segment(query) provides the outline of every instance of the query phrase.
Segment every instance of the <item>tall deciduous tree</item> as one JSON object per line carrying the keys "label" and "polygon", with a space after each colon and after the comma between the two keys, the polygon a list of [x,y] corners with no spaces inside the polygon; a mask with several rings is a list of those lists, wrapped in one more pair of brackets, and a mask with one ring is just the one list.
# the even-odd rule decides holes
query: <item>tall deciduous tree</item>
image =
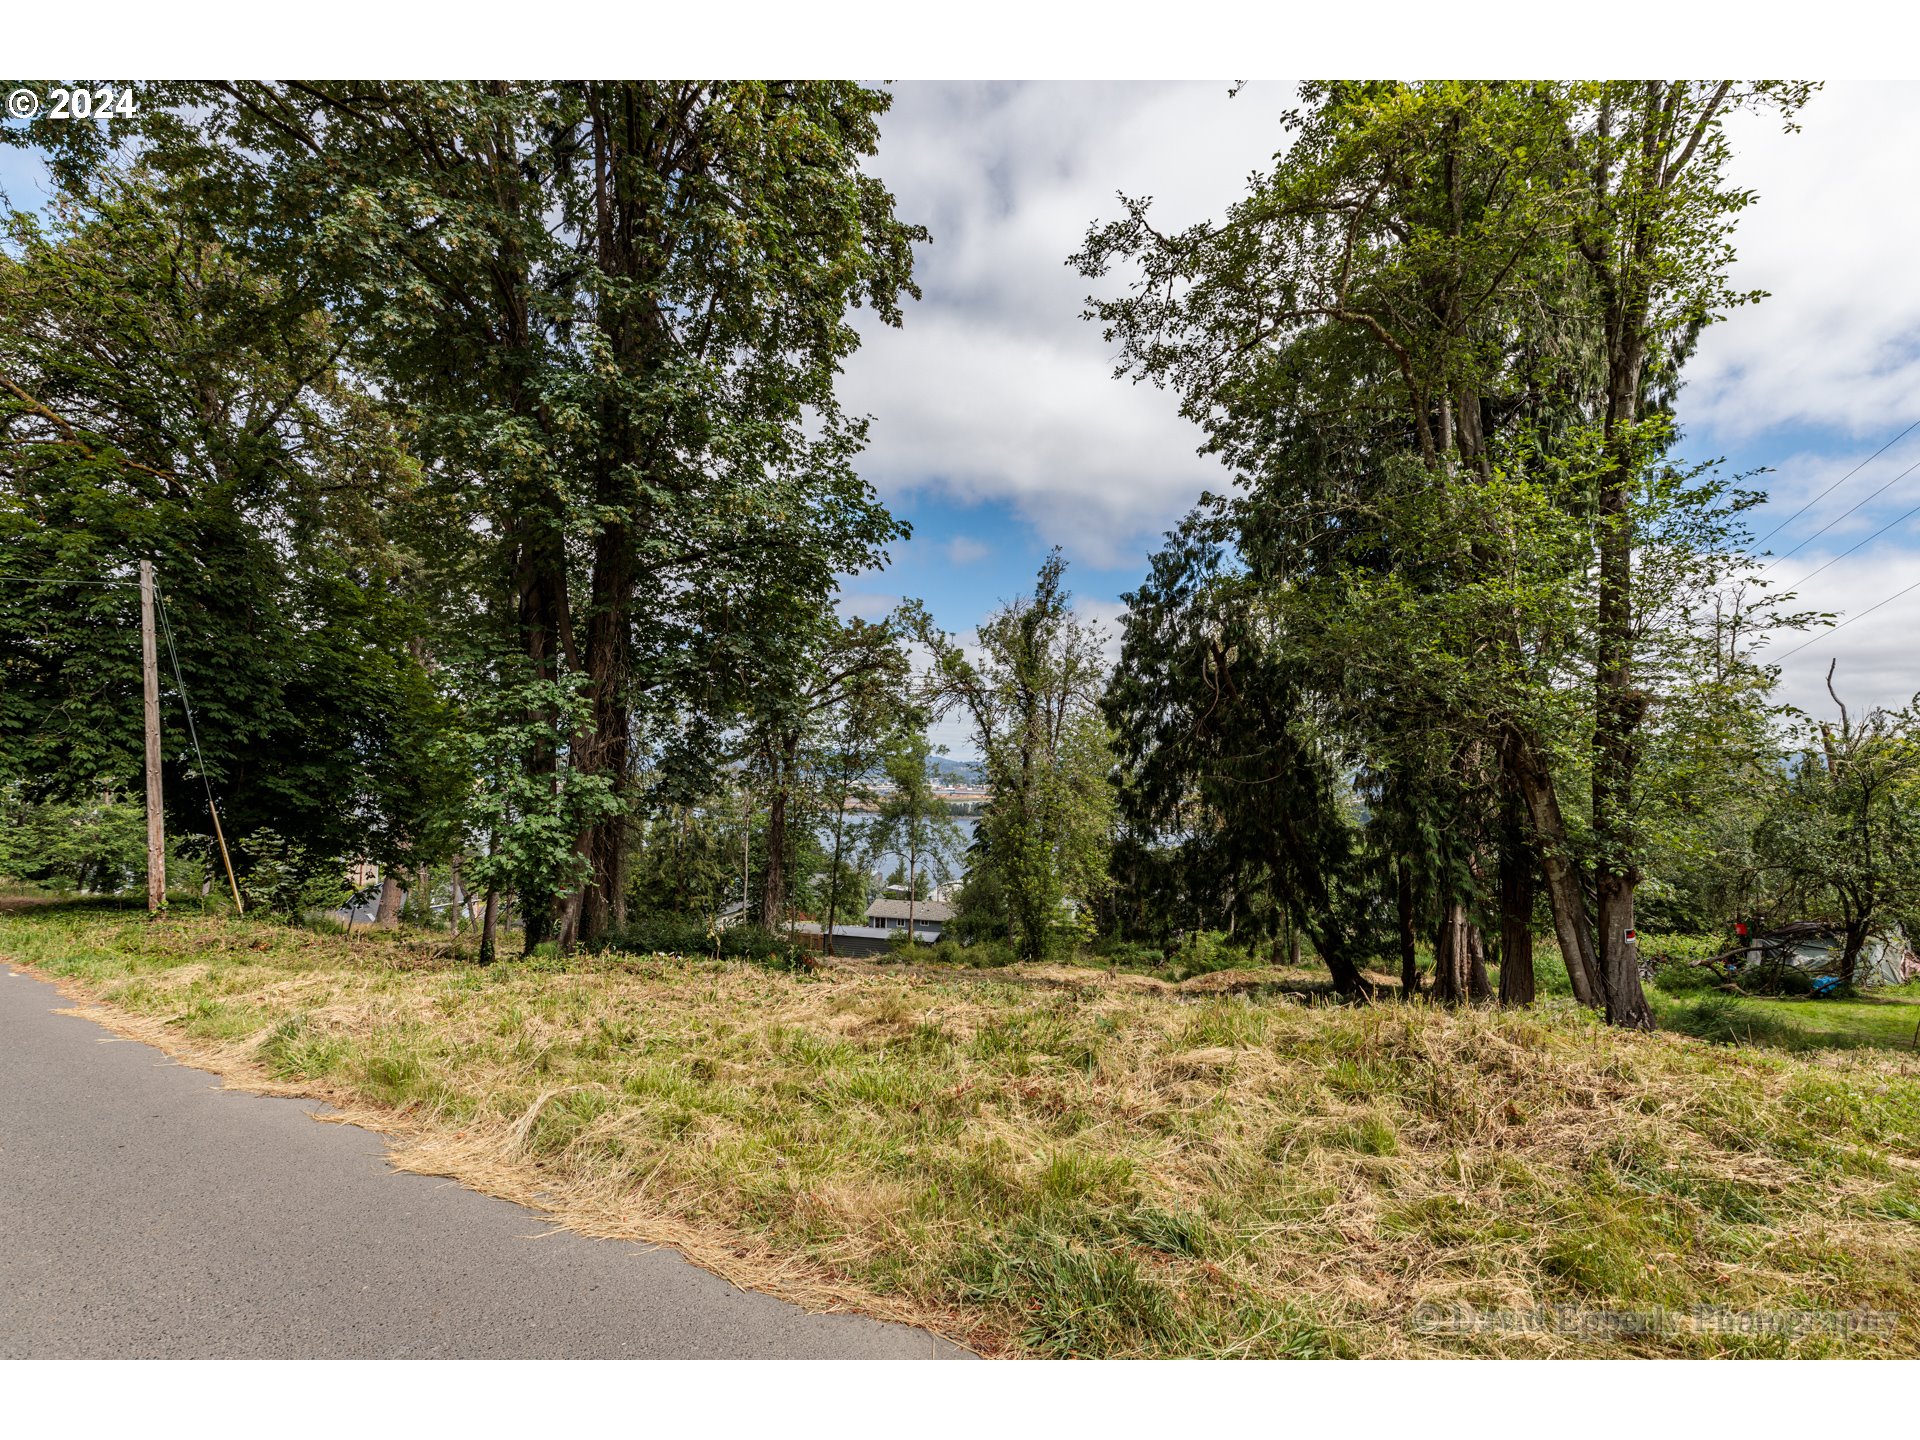
{"label": "tall deciduous tree", "polygon": [[951,878],[951,868],[960,843],[959,829],[950,816],[946,802],[933,788],[932,762],[935,752],[922,726],[911,723],[897,728],[883,751],[882,762],[885,784],[868,837],[869,851],[875,862],[886,855],[896,856],[908,894],[907,941],[911,945],[916,921],[914,910],[924,889],[929,895]]}
{"label": "tall deciduous tree", "polygon": [[[45,220],[16,214],[0,264],[0,767],[26,779],[38,794],[86,794],[139,773],[141,731],[133,563],[153,559],[162,590],[165,788],[174,832],[210,836],[207,784],[217,792],[229,836],[271,828],[302,851],[330,861],[350,852],[408,860],[454,792],[431,752],[448,718],[418,654],[408,647],[423,619],[385,520],[418,478],[390,416],[342,365],[342,339],[312,293],[293,288],[198,232],[189,213],[143,173],[100,173],[96,194],[60,200]],[[193,703],[199,745],[191,747],[183,697]]]}
{"label": "tall deciduous tree", "polygon": [[[584,676],[590,708],[581,727],[562,734],[553,709],[524,728],[533,772],[604,775],[616,796],[630,798],[636,737],[674,731],[690,694],[706,709],[737,700],[750,681],[736,663],[748,637],[727,632],[730,574],[776,575],[816,606],[827,603],[833,574],[872,565],[897,529],[851,468],[862,434],[835,401],[834,376],[858,340],[848,312],[863,303],[897,324],[919,229],[896,219],[887,189],[865,169],[889,97],[865,86],[826,82],[241,83],[146,86],[136,116],[84,137],[43,125],[29,131],[72,187],[90,184],[107,147],[129,137],[222,242],[324,298],[352,357],[406,412],[450,545],[441,558],[482,601],[479,624],[520,651],[537,683]],[[617,917],[627,831],[625,803],[576,837],[588,880],[531,908],[534,940],[549,919],[565,942],[593,936]],[[792,546],[792,521],[830,515],[823,544]]]}
{"label": "tall deciduous tree", "polygon": [[[867,894],[866,874],[848,860],[861,847],[849,846],[848,813],[856,802],[870,807],[878,801],[886,757],[902,731],[915,727],[919,720],[909,695],[910,673],[905,653],[890,644],[878,664],[852,668],[835,688],[810,737],[804,762],[829,823],[828,866],[821,909],[825,952],[833,954],[833,928],[851,901],[856,911],[864,907]],[[857,641],[859,632],[850,625],[848,641]]]}
{"label": "tall deciduous tree", "polygon": [[856,618],[845,622],[815,610],[814,623],[781,636],[768,636],[759,649],[764,686],[749,700],[748,737],[750,767],[762,789],[766,818],[767,862],[763,868],[757,919],[763,929],[774,931],[784,922],[791,882],[786,865],[789,822],[797,800],[804,803],[814,777],[809,770],[810,744],[841,712],[839,731],[847,746],[828,762],[835,823],[834,866],[839,865],[845,806],[862,774],[854,772],[864,754],[867,770],[879,759],[878,743],[891,728],[881,707],[888,693],[902,697],[909,673],[900,634],[894,623],[875,624]]}
{"label": "tall deciduous tree", "polygon": [[1670,432],[1660,409],[1695,335],[1729,306],[1759,296],[1736,292],[1730,282],[1733,220],[1755,196],[1729,182],[1726,118],[1739,109],[1775,109],[1790,123],[1812,88],[1806,84],[1679,81],[1608,82],[1572,88],[1578,110],[1566,144],[1572,172],[1585,181],[1575,224],[1575,244],[1590,274],[1604,370],[1603,430],[1609,462],[1597,494],[1599,544],[1592,783],[1598,964],[1610,1022],[1649,1029],[1652,1023],[1631,943],[1641,847],[1634,820],[1637,737],[1651,698],[1634,674],[1634,493]]}
{"label": "tall deciduous tree", "polygon": [[999,608],[977,631],[979,659],[972,658],[953,638],[927,625],[921,632],[935,659],[929,684],[936,709],[963,713],[986,769],[990,799],[981,824],[987,833],[986,863],[994,868],[1005,896],[1014,943],[1022,958],[1039,958],[1051,947],[1066,925],[1066,902],[1089,906],[1106,883],[1106,863],[1112,837],[1111,749],[1099,706],[1105,668],[1098,628],[1075,617],[1063,579],[1065,563],[1056,549],[1038,571],[1034,592]]}
{"label": "tall deciduous tree", "polygon": [[1755,847],[1773,895],[1837,919],[1845,934],[1838,978],[1849,987],[1855,980],[1858,959],[1873,926],[1920,901],[1920,717],[1912,706],[1895,713],[1875,708],[1856,721],[1833,691],[1831,667],[1827,684],[1838,713],[1837,721],[1804,722],[1799,738],[1801,747],[1776,777],[1755,834]]}
{"label": "tall deciduous tree", "polygon": [[[1617,139],[1630,96],[1560,83],[1313,83],[1290,121],[1294,144],[1221,223],[1163,235],[1137,200],[1122,220],[1092,229],[1076,263],[1093,276],[1125,263],[1136,279],[1126,294],[1090,305],[1120,348],[1122,371],[1170,385],[1250,492],[1232,511],[1237,545],[1313,660],[1314,687],[1376,760],[1407,759],[1444,734],[1417,788],[1462,830],[1422,856],[1449,932],[1471,941],[1490,834],[1501,829],[1517,923],[1521,877],[1540,870],[1575,993],[1623,1026],[1650,1022],[1625,937],[1631,929],[1633,733],[1658,694],[1622,686],[1654,636],[1634,624],[1632,587],[1650,570],[1669,591],[1733,566],[1719,517],[1739,504],[1664,462],[1671,427],[1655,423],[1695,334],[1725,299],[1726,221],[1747,199],[1720,180],[1722,108],[1735,93],[1792,106],[1800,89],[1636,88],[1631,105],[1651,106],[1630,160]],[[1651,530],[1668,545],[1661,564],[1633,568]],[[1568,783],[1590,782],[1590,817],[1568,802]],[[1498,806],[1478,793],[1480,775],[1497,776]],[[1640,277],[1631,302],[1616,293],[1627,269]],[[1621,197],[1657,182],[1661,196]],[[1632,265],[1606,261],[1624,243]]]}

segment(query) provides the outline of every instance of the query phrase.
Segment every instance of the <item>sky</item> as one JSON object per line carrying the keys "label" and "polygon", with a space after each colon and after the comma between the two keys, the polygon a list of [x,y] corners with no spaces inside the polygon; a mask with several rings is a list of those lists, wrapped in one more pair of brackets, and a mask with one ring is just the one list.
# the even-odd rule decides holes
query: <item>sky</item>
{"label": "sky", "polygon": [[[1207,491],[1231,483],[1166,393],[1113,378],[1111,350],[1081,313],[1090,284],[1065,264],[1091,222],[1118,216],[1117,191],[1154,196],[1156,217],[1171,227],[1222,213],[1278,148],[1292,85],[1252,83],[1233,96],[1220,84],[897,84],[875,168],[895,192],[901,213],[933,231],[915,264],[924,295],[897,331],[869,323],[842,387],[849,409],[875,416],[866,473],[914,530],[888,571],[849,582],[847,608],[877,614],[903,593],[921,596],[945,627],[963,633],[1002,601],[1026,590],[1048,547],[1061,545],[1082,612],[1110,625],[1160,536]],[[1834,82],[1814,97],[1797,132],[1737,119],[1733,179],[1758,194],[1739,222],[1736,286],[1771,291],[1765,302],[1735,310],[1703,337],[1679,404],[1684,459],[1724,462],[1771,496],[1752,516],[1757,540],[1920,417],[1920,267],[1912,262],[1920,189],[1903,182],[1920,147],[1920,91],[1911,85]],[[1920,589],[1784,659],[1780,699],[1826,713],[1825,667],[1837,657],[1836,687],[1851,706],[1904,704],[1920,687]],[[1917,429],[1770,539],[1779,561],[1766,577],[1789,588],[1920,502],[1920,468],[1819,535],[1815,532],[1920,458]],[[1854,616],[1920,578],[1920,513],[1798,587],[1800,606]],[[1787,634],[1772,649],[1779,656],[1808,637]]]}
{"label": "sky", "polygon": [[[848,612],[878,616],[907,594],[923,598],[943,626],[963,636],[999,603],[1027,590],[1048,548],[1062,546],[1079,609],[1111,629],[1159,537],[1207,491],[1231,483],[1166,393],[1113,378],[1111,350],[1081,313],[1090,284],[1066,264],[1090,223],[1119,215],[1117,192],[1153,196],[1158,221],[1174,226],[1221,214],[1278,148],[1292,84],[1252,82],[1231,99],[1227,83],[897,83],[874,169],[895,192],[900,213],[933,232],[915,259],[923,296],[896,331],[861,312],[862,347],[847,365],[841,393],[849,410],[874,417],[865,473],[914,531],[884,572],[850,578],[842,604]],[[1906,182],[1920,144],[1920,88],[1887,82],[1830,82],[1804,111],[1799,134],[1782,134],[1777,121],[1735,120],[1734,180],[1758,193],[1739,223],[1735,285],[1771,293],[1706,331],[1679,401],[1683,458],[1724,463],[1770,493],[1753,526],[1779,559],[1766,578],[1796,589],[1802,606],[1861,618],[1787,656],[1806,636],[1781,637],[1782,700],[1826,712],[1826,664],[1838,658],[1837,687],[1851,706],[1904,704],[1920,686],[1920,590],[1861,615],[1920,576],[1920,492],[1920,441],[1920,428],[1870,458],[1920,416],[1920,268],[1910,257],[1920,222],[1920,188]],[[18,205],[41,199],[37,164],[0,147],[0,181]],[[939,735],[960,755],[969,749],[957,725]],[[1829,497],[1793,512],[1858,466]]]}

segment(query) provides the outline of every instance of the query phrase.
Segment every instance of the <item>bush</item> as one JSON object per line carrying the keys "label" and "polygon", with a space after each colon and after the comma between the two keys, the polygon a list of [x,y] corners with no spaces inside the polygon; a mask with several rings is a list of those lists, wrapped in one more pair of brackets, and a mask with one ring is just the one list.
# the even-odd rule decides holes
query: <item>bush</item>
{"label": "bush", "polygon": [[763,930],[756,926],[742,924],[730,927],[720,932],[720,952],[723,958],[746,959],[784,969],[805,967],[806,948],[783,936]]}
{"label": "bush", "polygon": [[609,932],[594,944],[596,949],[609,949],[648,954],[716,955],[718,951],[715,935],[705,922],[689,917],[670,914],[651,914],[631,918],[625,928]]}
{"label": "bush", "polygon": [[919,963],[967,968],[993,968],[1014,963],[1016,957],[1010,945],[1000,940],[981,940],[965,945],[947,934],[934,943],[916,943],[909,952],[902,936],[891,941],[887,958],[894,961],[909,960]]}
{"label": "bush", "polygon": [[1653,984],[1664,993],[1672,995],[1695,994],[1718,989],[1727,982],[1727,972],[1721,967],[1668,964],[1655,971]]}
{"label": "bush", "polygon": [[[76,804],[53,802],[30,804],[0,790],[0,875],[12,880],[42,884],[59,891],[79,891],[107,896],[144,888],[146,858],[145,807],[130,800]],[[168,841],[169,876],[180,882],[189,867],[195,870],[193,883],[198,884],[197,866],[191,867],[181,854],[177,838]]]}
{"label": "bush", "polygon": [[264,827],[253,832],[244,843],[244,854],[251,864],[240,884],[250,910],[296,920],[309,910],[339,908],[353,893],[343,861],[314,854],[306,847]]}
{"label": "bush", "polygon": [[1724,954],[1734,943],[1718,936],[1672,932],[1655,932],[1641,931],[1638,944],[1642,961],[1660,966],[1676,965],[1686,966]]}
{"label": "bush", "polygon": [[626,927],[604,937],[593,948],[644,954],[669,954],[744,959],[781,968],[793,968],[805,965],[805,947],[753,925],[737,924],[716,930],[697,918],[665,913],[632,918]]}
{"label": "bush", "polygon": [[1109,940],[1094,947],[1093,953],[1114,967],[1132,969],[1162,969],[1167,963],[1167,954],[1160,947],[1139,942]]}
{"label": "bush", "polygon": [[1698,962],[1710,960],[1730,949],[1730,943],[1721,937],[1680,932],[1653,932],[1641,931],[1638,943],[1643,973],[1650,973],[1652,983],[1665,993],[1673,995],[1696,994],[1716,989],[1726,983],[1729,973],[1724,965],[1704,965]]}
{"label": "bush", "polygon": [[1247,966],[1256,963],[1249,952],[1221,931],[1196,931],[1190,933],[1171,957],[1174,979],[1181,980],[1217,971]]}
{"label": "bush", "polygon": [[1746,967],[1738,976],[1740,987],[1749,993],[1778,996],[1806,996],[1812,994],[1817,975],[1789,964],[1771,964],[1763,962]]}

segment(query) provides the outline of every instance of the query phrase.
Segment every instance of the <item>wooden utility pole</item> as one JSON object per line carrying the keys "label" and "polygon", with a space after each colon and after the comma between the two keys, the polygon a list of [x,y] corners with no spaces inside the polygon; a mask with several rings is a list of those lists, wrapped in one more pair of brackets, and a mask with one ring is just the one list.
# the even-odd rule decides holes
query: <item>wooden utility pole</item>
{"label": "wooden utility pole", "polygon": [[166,909],[165,841],[161,768],[162,757],[159,714],[159,684],[156,647],[153,566],[149,560],[139,561],[141,608],[141,644],[144,704],[148,901],[149,913],[158,914]]}

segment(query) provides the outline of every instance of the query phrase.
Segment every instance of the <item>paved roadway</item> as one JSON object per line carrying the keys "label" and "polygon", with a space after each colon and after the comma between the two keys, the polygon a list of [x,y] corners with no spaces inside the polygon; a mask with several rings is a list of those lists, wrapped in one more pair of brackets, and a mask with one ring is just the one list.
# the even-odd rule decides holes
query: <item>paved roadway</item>
{"label": "paved roadway", "polygon": [[0,1357],[928,1358],[965,1354],[925,1332],[851,1315],[813,1315],[766,1295],[741,1291],[671,1251],[556,1232],[536,1213],[445,1180],[390,1171],[380,1136],[356,1127],[313,1122],[314,1103],[219,1089],[217,1079],[81,1019],[51,1013],[67,1003],[53,988],[0,964]]}

